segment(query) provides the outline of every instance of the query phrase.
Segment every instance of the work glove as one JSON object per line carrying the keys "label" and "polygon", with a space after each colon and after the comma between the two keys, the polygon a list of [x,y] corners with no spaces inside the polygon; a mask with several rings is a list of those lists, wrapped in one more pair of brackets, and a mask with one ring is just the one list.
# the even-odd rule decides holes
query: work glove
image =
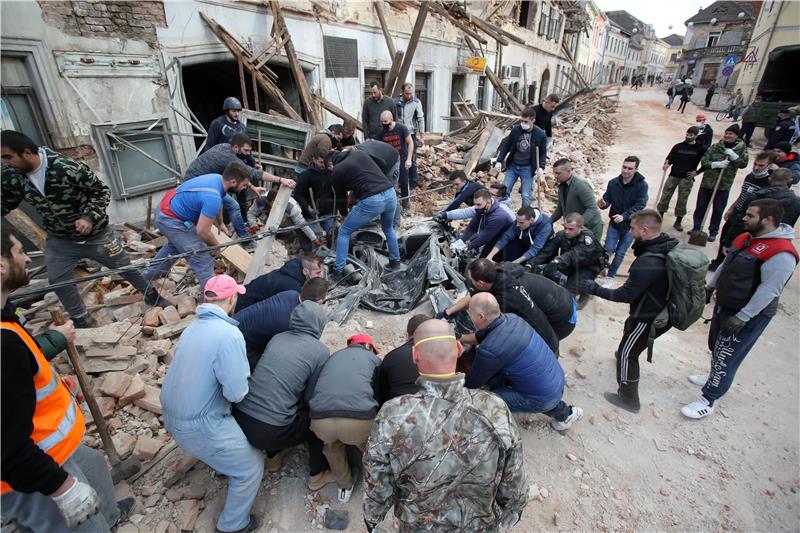
{"label": "work glove", "polygon": [[498,161],[494,163],[494,167],[498,172],[502,170],[502,163]]}
{"label": "work glove", "polygon": [[554,261],[543,266],[542,271],[544,276],[552,278],[558,271],[558,263]]}
{"label": "work glove", "polygon": [[711,168],[714,169],[724,169],[729,165],[729,161],[728,160],[724,160],[722,161],[712,162],[711,164]]}
{"label": "work glove", "polygon": [[728,318],[723,325],[723,331],[728,334],[733,335],[737,333],[745,326],[746,322],[740,319],[734,315]]}
{"label": "work glove", "polygon": [[544,176],[544,172],[543,171],[541,168],[537,168],[536,173],[535,171],[534,177],[537,181],[538,180]]}
{"label": "work glove", "polygon": [[734,161],[738,159],[739,157],[733,149],[729,148],[728,148],[724,150],[724,153],[729,157],[730,161]]}
{"label": "work glove", "polygon": [[466,243],[461,239],[457,239],[457,240],[453,242],[450,246],[451,250],[456,251],[462,251],[466,249],[467,247]]}
{"label": "work glove", "polygon": [[450,315],[448,314],[446,309],[443,309],[435,314],[434,318],[438,320],[448,320],[450,319]]}
{"label": "work glove", "polygon": [[258,231],[258,227],[256,226],[250,226],[248,229],[248,233],[252,235],[257,233]]}
{"label": "work glove", "polygon": [[712,296],[714,294],[715,290],[714,288],[707,286],[706,285],[705,292],[705,303],[708,304],[711,302]]}
{"label": "work glove", "polygon": [[588,294],[592,295],[596,294],[596,291],[599,285],[595,281],[591,280],[582,280],[579,284],[579,294]]}
{"label": "work glove", "polygon": [[90,485],[81,482],[75,479],[73,485],[66,490],[62,495],[52,497],[69,530],[73,530],[85,522],[99,511],[100,505],[100,501],[96,492]]}

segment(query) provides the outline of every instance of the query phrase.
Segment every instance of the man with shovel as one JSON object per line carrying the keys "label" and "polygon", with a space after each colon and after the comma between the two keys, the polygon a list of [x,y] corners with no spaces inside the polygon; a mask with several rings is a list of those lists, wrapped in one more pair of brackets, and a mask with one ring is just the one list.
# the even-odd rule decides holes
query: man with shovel
{"label": "man with shovel", "polygon": [[710,147],[701,160],[703,172],[703,178],[698,192],[696,206],[693,215],[693,227],[691,231],[690,243],[705,245],[705,235],[702,231],[706,221],[706,212],[713,200],[713,207],[707,240],[712,243],[716,238],[719,231],[721,221],[727,202],[729,193],[738,169],[748,167],[748,153],[745,143],[737,137],[740,129],[738,124],[733,124],[725,130],[722,140]]}
{"label": "man with shovel", "polygon": [[135,502],[131,497],[116,503],[112,479],[101,453],[81,443],[85,428],[83,413],[62,380],[51,366],[49,360],[63,350],[76,333],[71,322],[52,328],[48,339],[34,339],[22,325],[13,305],[7,301],[9,293],[30,283],[25,267],[30,261],[20,242],[7,228],[3,228],[0,244],[0,304],[2,308],[2,335],[0,345],[2,356],[2,481],[0,503],[3,520],[12,519],[25,531],[65,531],[98,532],[107,531],[126,519]]}

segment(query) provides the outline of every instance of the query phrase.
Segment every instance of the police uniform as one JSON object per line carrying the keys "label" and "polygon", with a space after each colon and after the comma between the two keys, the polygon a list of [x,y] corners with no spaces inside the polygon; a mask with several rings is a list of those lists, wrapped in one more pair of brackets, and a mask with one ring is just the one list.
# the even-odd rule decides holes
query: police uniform
{"label": "police uniform", "polygon": [[[579,235],[571,239],[566,236],[563,230],[552,235],[539,253],[530,261],[530,265],[545,265],[543,269],[545,275],[559,281],[574,294],[577,294],[580,281],[585,280],[594,280],[599,273],[605,266],[605,252],[602,246],[590,230],[584,229]],[[563,276],[558,276],[559,272]]]}

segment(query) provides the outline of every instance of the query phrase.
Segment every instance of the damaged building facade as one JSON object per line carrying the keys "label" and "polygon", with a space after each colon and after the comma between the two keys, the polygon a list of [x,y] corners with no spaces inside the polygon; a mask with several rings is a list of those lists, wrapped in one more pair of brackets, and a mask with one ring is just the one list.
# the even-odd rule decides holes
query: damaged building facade
{"label": "damaged building facade", "polygon": [[[149,196],[173,186],[194,157],[210,122],[218,115],[225,96],[240,97],[249,109],[286,115],[273,95],[258,87],[247,69],[240,70],[236,57],[200,13],[215,23],[266,66],[288,105],[309,122],[285,51],[276,45],[270,53],[262,53],[272,40],[273,15],[268,3],[246,0],[231,2],[200,0],[182,2],[98,0],[56,2],[27,0],[2,3],[2,127],[23,131],[36,141],[86,161],[112,189],[111,219],[119,222],[144,220]],[[468,101],[480,110],[507,110],[488,76],[467,67],[468,57],[479,56],[521,104],[538,103],[547,93],[575,91],[582,76],[564,50],[566,11],[579,5],[573,2],[498,2],[471,2],[458,20],[469,25],[483,42],[459,29],[441,2],[381,2],[386,28],[397,51],[406,49],[421,6],[430,7],[405,81],[413,83],[426,111],[426,131],[446,132],[453,128],[454,102]],[[279,3],[309,91],[358,119],[369,82],[385,82],[393,63],[374,3],[300,1]],[[469,19],[492,20],[504,45],[478,29]],[[306,139],[305,133],[278,130],[284,150]],[[340,123],[342,119],[324,111],[320,125]]]}

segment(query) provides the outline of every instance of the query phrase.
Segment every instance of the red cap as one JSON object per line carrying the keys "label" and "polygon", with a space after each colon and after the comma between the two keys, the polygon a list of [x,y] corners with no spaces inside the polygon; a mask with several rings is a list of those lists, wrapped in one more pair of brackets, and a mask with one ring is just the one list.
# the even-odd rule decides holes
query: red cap
{"label": "red cap", "polygon": [[703,114],[697,114],[696,117],[696,121],[704,121],[706,120],[706,116]]}
{"label": "red cap", "polygon": [[226,299],[236,294],[244,294],[246,290],[244,286],[237,283],[231,276],[225,275],[217,275],[208,280],[204,288],[204,293],[212,293],[215,295],[210,298],[206,295],[206,299]]}
{"label": "red cap", "polygon": [[354,343],[363,344],[367,345],[376,355],[380,352],[375,348],[372,338],[366,334],[357,334],[350,337],[347,341],[347,345],[349,346]]}

